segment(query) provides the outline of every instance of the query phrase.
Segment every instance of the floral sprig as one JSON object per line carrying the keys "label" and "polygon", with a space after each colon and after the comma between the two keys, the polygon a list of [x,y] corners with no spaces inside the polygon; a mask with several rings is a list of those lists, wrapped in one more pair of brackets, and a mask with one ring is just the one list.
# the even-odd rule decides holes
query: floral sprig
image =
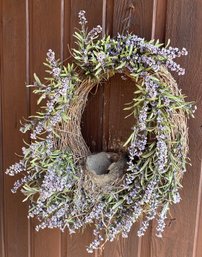
{"label": "floral sprig", "polygon": [[[94,223],[95,227],[93,233],[96,239],[87,247],[88,252],[92,252],[96,249],[101,248],[108,241],[112,241],[119,235],[127,237],[132,225],[141,218],[142,220],[137,234],[142,237],[153,219],[157,218],[156,235],[161,237],[166,225],[166,219],[171,205],[178,203],[181,199],[179,192],[183,175],[186,170],[188,146],[187,117],[192,116],[195,110],[194,104],[186,101],[168,70],[175,72],[179,75],[185,74],[184,69],[174,61],[175,58],[187,55],[186,49],[172,48],[169,43],[165,46],[154,40],[149,41],[132,34],[122,35],[118,34],[114,39],[107,35],[100,38],[102,29],[99,25],[88,32],[86,27],[87,21],[84,11],[79,11],[79,20],[82,29],[74,33],[79,48],[73,50],[73,64],[63,65],[57,60],[53,51],[49,50],[47,54],[46,65],[49,76],[43,84],[35,74],[34,93],[40,95],[38,104],[45,102],[40,111],[30,117],[21,129],[23,133],[30,131],[31,142],[22,148],[23,159],[9,168],[6,173],[13,176],[19,173],[26,175],[15,182],[12,192],[16,192],[19,188],[30,201],[28,217],[37,217],[40,222],[36,228],[37,230],[47,228],[58,228],[62,230],[68,228],[70,233],[75,233],[79,228],[84,227],[88,224]],[[135,96],[125,109],[134,117],[134,124],[126,144],[128,157],[127,170],[117,187],[111,184],[102,190],[88,178],[82,163],[78,161],[70,144],[65,142],[65,135],[69,133],[68,128],[76,117],[70,116],[70,112],[76,108],[82,108],[78,103],[81,92],[90,84],[95,85],[102,81],[107,80],[117,72],[133,80],[135,85]],[[80,137],[71,134],[72,139]],[[83,94],[82,96],[81,102],[86,100]],[[82,158],[83,163],[87,155]]]}

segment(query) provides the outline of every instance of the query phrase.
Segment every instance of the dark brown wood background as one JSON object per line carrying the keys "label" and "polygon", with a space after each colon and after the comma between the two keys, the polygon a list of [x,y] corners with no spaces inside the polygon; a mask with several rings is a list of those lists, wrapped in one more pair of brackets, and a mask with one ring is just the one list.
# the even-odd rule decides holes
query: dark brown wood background
{"label": "dark brown wood background", "polygon": [[[77,26],[77,12],[82,9],[86,10],[90,28],[100,23],[108,34],[114,35],[124,29],[124,23],[131,12],[130,30],[148,39],[153,38],[160,38],[160,41],[165,41],[170,38],[173,46],[186,47],[189,51],[189,56],[180,61],[187,71],[185,76],[178,79],[181,87],[191,100],[196,100],[198,107],[195,120],[190,120],[190,156],[192,160],[192,167],[188,169],[183,182],[182,203],[172,208],[171,217],[167,222],[166,230],[163,239],[156,238],[152,225],[144,238],[140,239],[136,236],[136,224],[133,228],[128,239],[120,239],[108,245],[102,253],[96,251],[95,256],[106,257],[202,257],[202,190],[201,162],[202,152],[202,41],[202,0],[196,0],[39,0],[0,0],[0,39],[1,67],[0,81],[1,85],[0,126],[0,236],[0,256],[5,257],[81,257],[89,256],[85,250],[85,246],[91,239],[91,228],[87,229],[83,234],[70,236],[57,230],[46,230],[39,232],[34,231],[35,222],[27,219],[27,205],[22,203],[23,197],[20,193],[14,195],[9,191],[15,179],[4,175],[5,169],[18,159],[13,153],[19,153],[22,146],[22,136],[19,131],[19,120],[34,112],[36,108],[36,99],[25,86],[25,82],[32,83],[34,71],[41,77],[45,73],[42,63],[49,48],[53,49],[62,60],[69,57],[67,45],[73,46],[72,34]],[[131,124],[129,120],[124,122],[123,104],[131,99],[133,88],[130,82],[121,80],[117,75],[106,84],[100,87],[97,92],[92,92],[90,99],[83,118],[83,133],[92,151],[115,148],[124,141],[129,132]]]}

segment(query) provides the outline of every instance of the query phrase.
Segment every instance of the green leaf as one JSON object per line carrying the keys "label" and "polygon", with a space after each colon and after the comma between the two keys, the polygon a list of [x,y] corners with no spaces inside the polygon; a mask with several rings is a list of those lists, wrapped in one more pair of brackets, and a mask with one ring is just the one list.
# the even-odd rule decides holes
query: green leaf
{"label": "green leaf", "polygon": [[34,74],[34,78],[37,83],[39,86],[42,85],[41,81],[40,80],[36,74],[35,72]]}
{"label": "green leaf", "polygon": [[121,200],[117,202],[113,207],[112,205],[112,210],[114,210],[118,208],[124,201],[126,199],[121,199]]}
{"label": "green leaf", "polygon": [[154,149],[154,150],[147,153],[142,154],[142,157],[146,159],[148,158],[156,152],[156,149]]}
{"label": "green leaf", "polygon": [[61,115],[62,119],[66,122],[70,119],[69,118],[66,113],[62,113]]}
{"label": "green leaf", "polygon": [[83,54],[79,51],[75,49],[73,49],[73,53],[74,52],[77,54],[81,55]]}
{"label": "green leaf", "polygon": [[124,144],[123,147],[127,146],[133,139],[134,137],[134,133],[132,133]]}
{"label": "green leaf", "polygon": [[83,41],[83,39],[82,35],[77,32],[75,32],[74,35],[74,37],[78,39],[79,41]]}
{"label": "green leaf", "polygon": [[159,79],[158,78],[154,76],[150,76],[150,78],[154,81],[159,82]]}
{"label": "green leaf", "polygon": [[165,47],[166,49],[170,44],[170,40],[169,38]]}
{"label": "green leaf", "polygon": [[96,78],[98,75],[102,70],[102,68],[100,68],[96,71],[95,76]]}
{"label": "green leaf", "polygon": [[114,69],[117,70],[121,69],[126,65],[126,61],[123,62],[117,67]]}
{"label": "green leaf", "polygon": [[38,106],[40,104],[42,100],[46,98],[46,95],[44,94],[42,94],[38,100],[37,103]]}
{"label": "green leaf", "polygon": [[132,54],[133,50],[133,45],[130,45],[130,47],[128,55],[130,56]]}
{"label": "green leaf", "polygon": [[151,160],[152,159],[148,158],[143,165],[140,170],[140,172],[144,170],[147,166]]}
{"label": "green leaf", "polygon": [[55,131],[56,130],[52,130],[52,132],[57,138],[61,138],[60,137]]}
{"label": "green leaf", "polygon": [[101,67],[101,63],[98,63],[94,69],[93,68],[94,71]]}

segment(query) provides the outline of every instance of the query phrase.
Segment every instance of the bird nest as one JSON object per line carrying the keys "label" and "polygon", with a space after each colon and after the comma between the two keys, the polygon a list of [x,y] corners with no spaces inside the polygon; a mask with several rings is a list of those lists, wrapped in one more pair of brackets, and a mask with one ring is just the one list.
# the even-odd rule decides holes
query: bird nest
{"label": "bird nest", "polygon": [[[127,169],[127,156],[128,152],[123,153],[109,152],[103,152],[96,154],[91,152],[83,137],[81,129],[81,123],[82,115],[85,109],[88,100],[89,94],[93,88],[98,86],[98,82],[88,78],[81,81],[81,82],[75,91],[75,96],[67,111],[68,121],[64,121],[57,124],[56,129],[60,139],[58,141],[58,136],[54,138],[55,144],[59,146],[60,149],[64,150],[70,148],[74,158],[74,162],[80,164],[88,179],[86,180],[89,184],[89,179],[99,187],[107,187],[119,185],[122,178]],[[171,91],[173,95],[179,96],[180,92],[176,82],[167,68],[162,66],[156,76],[161,82],[170,87]],[[176,125],[172,133],[176,133],[179,127],[181,130],[181,134],[185,143],[188,139],[188,132],[186,118],[183,111],[178,111],[172,118],[172,123]],[[188,144],[186,143],[182,155],[186,156],[188,151]],[[127,69],[126,70],[121,73],[132,79]],[[108,78],[113,75],[107,74]],[[135,81],[135,84],[140,82]]]}
{"label": "bird nest", "polygon": [[[29,217],[37,217],[40,222],[36,229],[50,228],[69,229],[69,233],[73,233],[78,229],[92,223],[96,226],[93,231],[96,239],[87,247],[89,252],[102,247],[108,241],[113,241],[119,234],[126,238],[134,222],[142,220],[137,235],[142,237],[153,218],[157,219],[156,235],[161,237],[165,226],[165,220],[171,204],[180,202],[179,190],[181,186],[181,179],[186,169],[188,146],[188,138],[187,117],[194,112],[193,103],[185,101],[185,97],[180,91],[176,82],[169,71],[175,71],[180,75],[184,75],[184,69],[174,62],[174,58],[187,54],[186,49],[173,48],[168,45],[164,46],[153,40],[148,42],[133,34],[122,35],[118,34],[114,39],[106,35],[98,39],[102,27],[98,26],[88,33],[86,26],[85,12],[81,11],[79,15],[81,30],[74,34],[79,49],[73,49],[73,63],[65,65],[55,58],[55,54],[52,50],[48,50],[46,62],[47,71],[50,75],[45,84],[35,75],[34,93],[39,94],[38,105],[43,99],[47,99],[45,105],[41,107],[41,111],[27,120],[21,129],[23,133],[30,131],[31,142],[22,148],[22,160],[10,166],[6,173],[12,176],[24,172],[25,176],[15,182],[12,192],[16,192],[19,187],[25,196],[25,200],[30,200]],[[134,83],[134,95],[125,109],[134,118],[134,125],[129,132],[128,140],[124,145],[126,152],[109,152],[91,153],[81,133],[81,118],[87,102],[90,91],[96,86],[106,81],[117,73],[129,77]]]}

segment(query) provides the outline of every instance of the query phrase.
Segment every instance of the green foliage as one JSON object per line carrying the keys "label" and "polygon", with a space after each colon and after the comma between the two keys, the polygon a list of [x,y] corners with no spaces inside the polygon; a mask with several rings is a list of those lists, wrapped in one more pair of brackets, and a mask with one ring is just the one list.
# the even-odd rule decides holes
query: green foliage
{"label": "green foliage", "polygon": [[[30,116],[21,129],[22,133],[30,132],[31,143],[23,147],[23,157],[21,161],[11,166],[7,171],[11,176],[24,171],[26,176],[14,184],[13,193],[21,187],[26,200],[30,200],[29,217],[37,216],[41,224],[36,228],[57,227],[63,230],[67,227],[72,232],[94,221],[96,227],[94,233],[99,239],[90,244],[89,253],[100,247],[104,235],[105,240],[113,241],[118,235],[127,236],[133,223],[143,216],[144,220],[138,232],[139,237],[144,234],[151,220],[157,217],[157,236],[161,236],[164,229],[166,216],[171,204],[179,202],[180,198],[181,178],[186,170],[188,146],[188,138],[187,117],[192,116],[195,110],[193,102],[186,102],[185,97],[178,88],[177,84],[168,70],[175,71],[180,75],[184,75],[184,69],[172,60],[188,53],[185,49],[173,48],[169,46],[170,41],[165,47],[157,40],[147,41],[133,34],[117,35],[114,39],[107,35],[100,38],[101,26],[97,27],[88,32],[85,26],[87,22],[83,10],[79,14],[81,30],[74,33],[78,49],[73,49],[73,64],[62,65],[60,61],[55,58],[55,54],[52,50],[48,50],[45,66],[48,75],[43,83],[34,73],[35,84],[33,93],[39,96],[37,102],[41,110]],[[134,125],[124,146],[128,148],[128,167],[120,183],[115,182],[105,188],[101,188],[89,178],[84,164],[87,156],[78,159],[70,145],[66,141],[66,135],[71,132],[73,142],[79,138],[78,130],[68,131],[74,124],[75,117],[70,115],[71,110],[83,107],[78,105],[79,95],[81,85],[95,85],[107,80],[117,73],[126,76],[134,82],[134,95],[125,108],[127,115],[134,117]],[[82,114],[82,108],[77,113]]]}

